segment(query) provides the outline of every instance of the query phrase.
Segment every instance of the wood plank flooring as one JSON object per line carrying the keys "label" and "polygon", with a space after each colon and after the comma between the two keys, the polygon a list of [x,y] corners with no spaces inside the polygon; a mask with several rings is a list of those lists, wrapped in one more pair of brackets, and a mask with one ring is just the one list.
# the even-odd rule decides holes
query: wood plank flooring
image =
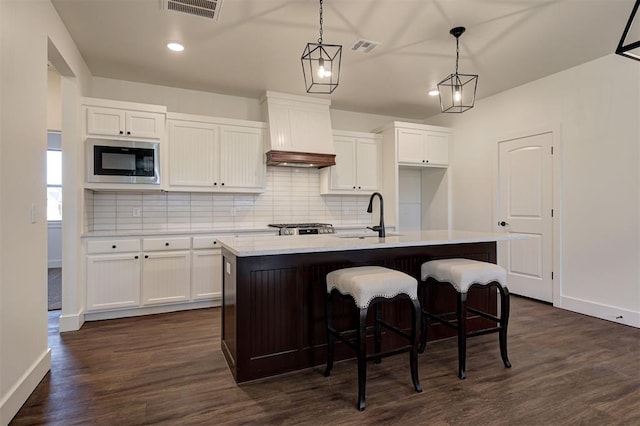
{"label": "wood plank flooring", "polygon": [[420,358],[420,378],[424,393],[413,392],[406,354],[384,359],[382,364],[368,364],[367,407],[363,413],[356,410],[356,366],[353,360],[337,363],[330,378],[323,377],[321,367],[241,385],[235,384],[220,351],[220,309],[216,308],[87,323],[77,332],[58,334],[54,312],[50,335],[53,367],[11,423],[18,425],[258,424],[374,424],[485,425],[640,425],[640,330],[569,312],[527,299],[512,297],[512,318],[509,331],[509,356],[514,368],[505,369],[500,359],[496,334],[469,339],[467,380],[458,380],[455,341],[451,339],[430,344]]}

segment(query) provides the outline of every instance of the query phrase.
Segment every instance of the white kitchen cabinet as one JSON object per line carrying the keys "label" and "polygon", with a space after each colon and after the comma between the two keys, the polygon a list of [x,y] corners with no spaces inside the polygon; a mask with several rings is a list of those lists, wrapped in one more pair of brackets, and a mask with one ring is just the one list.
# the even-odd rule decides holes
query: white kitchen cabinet
{"label": "white kitchen cabinet", "polygon": [[93,136],[113,136],[137,138],[150,139],[161,139],[164,131],[164,114],[152,112],[88,106],[87,109],[87,117],[86,134]]}
{"label": "white kitchen cabinet", "polygon": [[87,249],[86,274],[86,311],[97,311],[136,307],[140,305],[140,282],[141,276],[140,243],[139,239],[128,239],[124,240],[111,240],[89,241]]}
{"label": "white kitchen cabinet", "polygon": [[192,275],[191,300],[198,300],[207,299],[219,301],[222,299],[222,260],[221,249],[217,244],[216,237],[204,236],[193,237],[192,266]]}
{"label": "white kitchen cabinet", "polygon": [[184,302],[190,299],[191,254],[190,247],[190,237],[175,237],[171,238],[143,238],[142,278],[142,305]]}
{"label": "white kitchen cabinet", "polygon": [[168,127],[169,162],[169,187],[181,190],[205,191],[246,192],[263,192],[266,184],[266,166],[264,160],[264,124],[252,125],[237,125],[225,123],[220,124],[213,121],[200,121],[180,119],[170,119]]}
{"label": "white kitchen cabinet", "polygon": [[396,132],[398,155],[398,163],[406,165],[414,165],[440,167],[447,167],[449,163],[449,133],[415,128],[397,128]]}
{"label": "white kitchen cabinet", "polygon": [[360,192],[369,193],[380,189],[381,173],[380,137],[374,134],[355,132],[342,132],[334,133],[333,141],[336,153],[336,165],[321,170],[321,194],[351,194]]}

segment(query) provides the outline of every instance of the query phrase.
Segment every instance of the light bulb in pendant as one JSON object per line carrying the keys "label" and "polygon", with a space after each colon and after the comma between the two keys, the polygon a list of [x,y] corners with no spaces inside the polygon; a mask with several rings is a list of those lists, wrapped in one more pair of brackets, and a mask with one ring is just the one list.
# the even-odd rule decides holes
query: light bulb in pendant
{"label": "light bulb in pendant", "polygon": [[317,73],[320,78],[330,77],[331,76],[331,72],[330,70],[326,70],[324,66],[324,60],[323,58],[319,58],[318,62],[319,66],[318,71]]}
{"label": "light bulb in pendant", "polygon": [[460,86],[456,85],[454,88],[454,92],[453,99],[455,102],[460,102],[462,98],[461,90]]}

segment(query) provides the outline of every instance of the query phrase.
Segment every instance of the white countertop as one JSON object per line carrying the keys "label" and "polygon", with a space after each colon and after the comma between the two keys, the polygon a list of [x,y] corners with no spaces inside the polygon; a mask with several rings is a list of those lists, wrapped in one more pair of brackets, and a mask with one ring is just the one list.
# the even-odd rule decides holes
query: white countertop
{"label": "white countertop", "polygon": [[356,234],[340,233],[332,235],[276,236],[251,236],[221,237],[217,240],[220,245],[239,257],[335,251],[377,249],[383,248],[406,247],[483,242],[487,242],[527,238],[525,235],[502,233],[492,233],[457,230],[427,230],[429,231],[388,232],[386,238],[378,238],[377,234]]}

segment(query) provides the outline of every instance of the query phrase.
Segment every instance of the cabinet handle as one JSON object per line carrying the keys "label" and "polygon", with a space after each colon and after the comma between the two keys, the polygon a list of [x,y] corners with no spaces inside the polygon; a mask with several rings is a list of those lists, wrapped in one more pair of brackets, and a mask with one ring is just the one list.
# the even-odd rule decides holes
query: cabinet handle
{"label": "cabinet handle", "polygon": [[165,246],[169,246],[169,242],[167,242],[166,241]]}
{"label": "cabinet handle", "polygon": [[138,259],[140,257],[136,255],[135,257],[134,255],[134,259]]}
{"label": "cabinet handle", "polygon": [[213,244],[216,245],[217,243],[217,241],[214,241]]}
{"label": "cabinet handle", "polygon": [[116,245],[112,245],[112,248],[115,249],[116,247]]}
{"label": "cabinet handle", "polygon": [[125,133],[123,131],[119,131],[119,135],[120,133],[121,135]]}
{"label": "cabinet handle", "polygon": [[224,186],[226,184],[223,182],[222,181],[221,186]]}
{"label": "cabinet handle", "polygon": [[498,221],[498,225],[503,227],[509,225],[509,223],[504,221],[500,221],[499,223]]}
{"label": "cabinet handle", "polygon": [[353,189],[356,189],[356,186],[353,186]]}
{"label": "cabinet handle", "polygon": [[424,163],[427,161],[423,160],[421,161]]}
{"label": "cabinet handle", "polygon": [[217,182],[214,182],[213,185],[216,186],[217,186]]}
{"label": "cabinet handle", "polygon": [[359,187],[358,185],[358,189],[361,189],[360,185]]}
{"label": "cabinet handle", "polygon": [[150,256],[146,255],[144,257],[145,259],[149,259],[147,258]]}
{"label": "cabinet handle", "polygon": [[132,133],[129,131],[127,131],[127,135],[130,135]]}
{"label": "cabinet handle", "polygon": [[429,160],[425,160],[425,163],[429,163]]}

